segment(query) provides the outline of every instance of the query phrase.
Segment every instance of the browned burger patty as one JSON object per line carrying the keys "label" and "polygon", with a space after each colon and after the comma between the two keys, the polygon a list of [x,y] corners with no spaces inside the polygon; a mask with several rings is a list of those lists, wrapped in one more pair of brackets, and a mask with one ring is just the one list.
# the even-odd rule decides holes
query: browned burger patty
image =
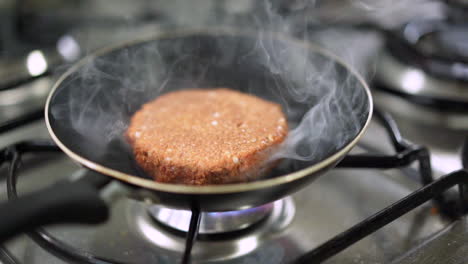
{"label": "browned burger patty", "polygon": [[266,170],[265,160],[274,148],[285,139],[288,129],[285,117],[279,105],[266,101],[255,96],[245,94],[224,88],[206,90],[198,89],[178,91],[163,95],[148,103],[144,104],[140,110],[133,115],[127,132],[127,136],[132,146],[137,161],[142,168],[159,182],[199,185],[244,182],[260,177]]}

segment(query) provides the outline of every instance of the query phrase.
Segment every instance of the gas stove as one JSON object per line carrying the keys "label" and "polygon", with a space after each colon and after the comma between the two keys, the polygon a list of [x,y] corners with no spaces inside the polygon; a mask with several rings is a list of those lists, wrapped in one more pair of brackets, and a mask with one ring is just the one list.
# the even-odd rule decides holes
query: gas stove
{"label": "gas stove", "polygon": [[[420,254],[427,257],[423,252],[436,253],[426,249],[441,243],[439,239],[448,240],[454,253],[453,258],[464,258],[463,250],[464,244],[462,235],[458,232],[455,238],[450,238],[455,230],[463,229],[465,217],[454,219],[444,216],[434,204],[426,203],[415,210],[398,218],[385,227],[356,243],[348,240],[361,236],[367,229],[379,224],[367,218],[385,207],[381,213],[389,212],[386,218],[397,217],[402,211],[390,212],[388,206],[418,189],[420,185],[417,171],[411,168],[383,171],[372,169],[348,169],[340,168],[333,171],[292,196],[249,212],[255,217],[248,219],[246,226],[238,222],[223,227],[217,219],[239,219],[232,214],[244,215],[248,212],[211,213],[211,221],[217,224],[209,226],[210,216],[204,216],[205,224],[200,231],[199,239],[194,246],[192,256],[194,263],[289,263],[343,231],[354,233],[343,242],[353,244],[348,249],[329,259],[327,263],[341,263],[349,261],[360,263],[385,263],[398,258],[402,262],[417,259]],[[137,197],[127,198],[133,192],[115,181],[102,190],[102,194],[112,206],[111,218],[107,223],[95,226],[64,225],[51,227],[29,234],[29,238],[19,237],[7,243],[8,252],[20,263],[66,263],[71,262],[110,263],[176,263],[184,252],[185,234],[191,217],[184,217],[184,212],[176,212],[155,206],[151,203]],[[22,175],[18,182],[18,193],[43,187],[64,177],[79,177],[91,172],[80,168],[59,152],[48,147],[49,143],[35,140],[17,149],[24,151],[24,164],[18,173]],[[28,126],[35,133],[45,129],[39,121]],[[368,135],[385,133],[382,128],[374,124]],[[364,222],[364,229],[357,233],[348,228]],[[365,147],[366,139],[354,152],[370,151]],[[225,228],[233,226],[237,229],[224,232]],[[40,150],[41,155],[27,156]],[[3,168],[2,175],[7,174],[7,169]],[[355,166],[342,163],[342,167]],[[318,247],[326,252],[331,250]],[[46,179],[37,175],[47,175]],[[224,216],[215,214],[229,214]]]}
{"label": "gas stove", "polygon": [[[112,209],[108,222],[96,225],[60,225],[48,226],[14,238],[0,247],[0,260],[4,263],[179,263],[189,249],[192,263],[465,263],[468,258],[468,220],[466,216],[467,185],[462,156],[466,159],[468,147],[462,148],[466,135],[466,118],[463,109],[442,109],[436,104],[421,104],[421,98],[414,98],[431,89],[448,90],[457,103],[466,95],[463,82],[438,75],[410,63],[386,39],[392,34],[400,34],[420,25],[413,22],[400,24],[397,30],[379,29],[359,22],[355,25],[316,24],[314,20],[309,29],[294,34],[329,47],[365,75],[373,90],[377,111],[369,129],[352,152],[336,168],[293,195],[264,206],[231,212],[202,213],[197,238],[193,241],[191,212],[160,207],[148,196],[120,182],[112,181],[101,188],[101,194]],[[129,30],[129,24],[117,34],[108,34],[108,23],[101,27],[71,29],[55,39],[63,42],[62,51],[51,52],[46,41],[40,41],[40,45],[26,48],[16,60],[24,68],[19,75],[0,87],[0,166],[0,200],[6,200],[45,187],[60,180],[86,177],[93,173],[75,164],[55,147],[50,139],[42,119],[44,101],[57,75],[84,52],[84,48],[93,49],[115,42],[164,30],[162,23],[155,23],[146,12],[137,29]],[[229,7],[237,14],[246,11],[245,7]],[[442,95],[442,100],[448,100],[447,93],[437,91],[429,95]],[[176,12],[173,5],[166,5],[164,13]],[[34,66],[44,62],[47,68],[41,71]],[[171,23],[186,25],[187,19],[181,19]],[[424,86],[417,82],[422,78],[426,83],[438,85]],[[413,96],[402,96],[396,91],[403,91]],[[407,44],[405,38],[393,41]],[[346,40],[346,48],[339,43]]]}

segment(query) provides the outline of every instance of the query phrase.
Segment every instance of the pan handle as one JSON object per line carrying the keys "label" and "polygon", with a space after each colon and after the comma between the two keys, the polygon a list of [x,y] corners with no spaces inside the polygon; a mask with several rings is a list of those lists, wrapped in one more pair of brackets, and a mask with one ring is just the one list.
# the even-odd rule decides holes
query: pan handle
{"label": "pan handle", "polygon": [[0,204],[0,244],[19,233],[30,231],[40,226],[58,223],[77,223],[94,224],[102,222],[107,219],[109,214],[107,205],[99,195],[98,189],[90,184],[82,181],[74,182],[60,182],[39,191],[22,196],[14,200],[8,201]]}

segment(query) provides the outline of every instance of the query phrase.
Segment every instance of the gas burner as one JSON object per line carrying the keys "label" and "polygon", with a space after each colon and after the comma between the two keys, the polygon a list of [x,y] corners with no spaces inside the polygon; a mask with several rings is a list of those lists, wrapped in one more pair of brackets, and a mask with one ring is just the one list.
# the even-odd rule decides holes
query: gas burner
{"label": "gas burner", "polygon": [[391,54],[403,63],[420,68],[429,74],[439,78],[453,80],[468,81],[468,55],[466,49],[468,27],[468,23],[451,23],[439,20],[425,20],[407,23],[399,32],[388,33],[386,41],[387,50]]}
{"label": "gas burner", "polygon": [[[253,208],[238,211],[218,212],[211,212],[201,213],[201,217],[199,230],[199,234],[216,234],[239,231],[250,227],[262,221],[274,211],[282,210],[285,203],[281,200],[276,202]],[[188,232],[192,213],[187,210],[176,210],[156,205],[149,208],[149,213],[157,223],[175,230],[184,232]]]}
{"label": "gas burner", "polygon": [[[192,252],[192,258],[197,261],[224,261],[243,258],[250,253],[259,254],[266,243],[276,235],[281,235],[295,217],[295,207],[292,197],[286,198],[264,206],[244,210],[218,213],[202,213],[201,225],[197,243]],[[149,207],[149,214],[145,213],[146,209],[140,206],[128,206],[127,211],[127,224],[131,232],[141,239],[141,243],[150,244],[152,248],[158,248],[162,250],[172,251],[180,255],[184,254],[185,240],[185,234],[188,230],[191,213],[187,211],[169,209],[153,206]],[[181,217],[177,222],[176,215]],[[163,217],[165,213],[167,218]]]}
{"label": "gas burner", "polygon": [[382,53],[377,63],[377,71],[374,85],[378,96],[383,94],[382,100],[377,98],[377,102],[385,100],[384,108],[400,116],[406,116],[416,121],[427,124],[435,125],[456,130],[468,130],[468,91],[467,87],[468,79],[468,55],[466,51],[468,24],[450,24],[444,21],[420,21],[407,24],[400,32],[388,32],[386,40],[386,49]]}

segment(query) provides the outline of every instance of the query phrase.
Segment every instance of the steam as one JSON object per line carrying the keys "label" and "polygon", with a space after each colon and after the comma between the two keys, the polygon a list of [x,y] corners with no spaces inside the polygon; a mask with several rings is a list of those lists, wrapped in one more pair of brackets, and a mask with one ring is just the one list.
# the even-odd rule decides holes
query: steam
{"label": "steam", "polygon": [[[274,75],[279,75],[281,80],[287,80],[291,82],[276,82],[276,86],[272,88],[282,101],[283,108],[290,122],[290,131],[280,151],[274,154],[273,159],[284,158],[306,161],[318,161],[338,150],[355,137],[362,127],[367,114],[366,108],[368,104],[367,98],[362,86],[353,75],[335,61],[317,55],[305,54],[303,50],[285,48],[285,50],[267,49],[277,51],[264,57],[269,58],[264,65]],[[271,41],[270,45],[274,45],[272,39],[266,38],[267,42],[259,46],[263,47]],[[298,83],[294,80],[302,80]],[[275,58],[274,62],[270,58]]]}
{"label": "steam", "polygon": [[[323,35],[309,35],[307,28],[309,24],[316,21],[318,17],[306,15],[307,10],[316,6],[320,1],[303,0],[289,1],[239,1],[230,1],[230,14],[219,12],[212,2],[198,13],[199,19],[191,19],[179,14],[166,31],[173,32],[175,27],[191,27],[202,28],[211,27],[236,28],[235,32],[223,29],[216,39],[194,41],[190,44],[181,40],[151,42],[130,46],[104,56],[92,57],[75,72],[65,79],[62,88],[72,84],[72,89],[62,89],[57,92],[58,97],[63,96],[63,100],[56,103],[51,112],[54,119],[66,123],[85,141],[90,141],[94,147],[93,153],[82,153],[97,158],[117,151],[109,146],[113,141],[122,141],[131,115],[144,103],[163,93],[179,89],[224,86],[245,91],[281,104],[288,119],[290,131],[280,151],[274,154],[273,159],[289,159],[314,162],[322,160],[343,147],[359,133],[368,115],[368,102],[366,93],[357,77],[335,60],[310,50],[306,43],[310,41],[322,44],[338,52],[349,63],[356,65],[364,64],[353,56],[353,46],[365,51],[364,41],[346,38],[339,40],[340,32],[332,30]],[[191,10],[187,1],[172,1],[174,6],[170,7],[189,14]],[[381,9],[381,5],[372,5],[372,1],[360,2],[363,10]],[[302,38],[305,42],[294,41],[287,37],[293,35]],[[247,28],[253,33],[232,33],[242,32]],[[363,74],[366,66],[357,67]],[[236,36],[246,41],[234,40]],[[291,4],[286,7],[282,6],[286,2]]]}

